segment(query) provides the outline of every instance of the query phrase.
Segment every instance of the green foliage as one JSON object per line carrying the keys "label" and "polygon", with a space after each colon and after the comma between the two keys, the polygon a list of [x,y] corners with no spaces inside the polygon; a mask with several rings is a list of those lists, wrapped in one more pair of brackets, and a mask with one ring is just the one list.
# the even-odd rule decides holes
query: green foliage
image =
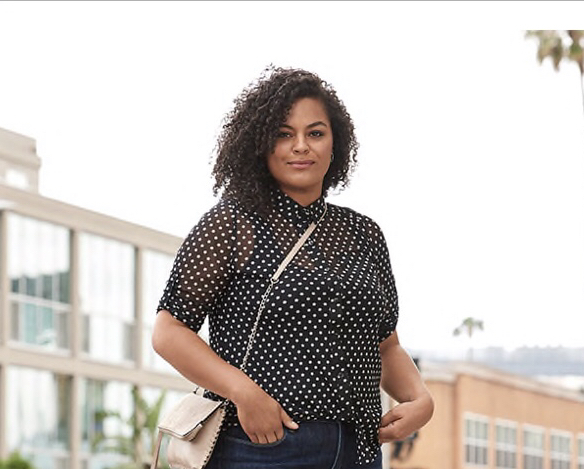
{"label": "green foliage", "polygon": [[14,452],[5,460],[0,460],[0,469],[34,469],[33,464],[28,460],[22,457],[18,452]]}
{"label": "green foliage", "polygon": [[560,64],[564,60],[575,62],[578,65],[581,75],[584,75],[584,58],[582,40],[584,37],[584,30],[530,30],[525,33],[527,38],[536,38],[538,42],[537,58],[540,64],[549,57],[553,64],[555,70],[559,71]]}
{"label": "green foliage", "polygon": [[[471,340],[475,330],[483,330],[484,326],[483,321],[470,317],[466,317],[458,327],[453,330],[453,335],[458,336],[464,332],[465,332]],[[471,346],[468,351],[468,358],[471,362],[473,359],[473,350]]]}
{"label": "green foliage", "polygon": [[148,453],[154,448],[156,441],[158,420],[167,391],[162,392],[151,407],[142,397],[138,387],[134,385],[132,392],[134,411],[129,419],[125,419],[117,412],[102,410],[95,413],[95,420],[101,422],[100,426],[102,429],[104,420],[110,418],[117,419],[130,427],[131,433],[130,437],[119,435],[107,435],[103,433],[96,434],[91,444],[92,452],[101,451],[108,451],[129,456],[132,462],[121,465],[116,469],[128,469],[143,468],[150,455],[145,453],[142,441],[147,440],[150,447]]}
{"label": "green foliage", "polygon": [[458,327],[453,330],[453,335],[456,336],[460,335],[463,331],[467,333],[468,337],[471,338],[475,330],[484,330],[484,325],[482,320],[475,319],[471,317],[466,317]]}

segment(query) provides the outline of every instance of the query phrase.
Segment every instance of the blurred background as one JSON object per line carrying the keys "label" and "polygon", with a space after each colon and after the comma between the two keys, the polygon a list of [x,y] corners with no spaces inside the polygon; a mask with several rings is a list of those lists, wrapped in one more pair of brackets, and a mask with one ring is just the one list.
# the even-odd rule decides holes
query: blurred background
{"label": "blurred background", "polygon": [[157,417],[191,386],[151,352],[150,337],[156,306],[181,239],[214,203],[210,173],[215,140],[235,97],[270,64],[306,68],[332,84],[352,115],[360,142],[359,165],[347,190],[330,195],[329,202],[350,207],[373,218],[382,226],[389,248],[400,301],[399,339],[417,362],[437,400],[437,412],[430,424],[408,440],[386,447],[386,467],[444,469],[474,467],[540,469],[584,469],[584,105],[581,30],[527,30],[562,23],[584,12],[579,2],[1,2],[0,17],[0,459],[4,465],[30,464],[39,469],[97,469],[148,464]]}

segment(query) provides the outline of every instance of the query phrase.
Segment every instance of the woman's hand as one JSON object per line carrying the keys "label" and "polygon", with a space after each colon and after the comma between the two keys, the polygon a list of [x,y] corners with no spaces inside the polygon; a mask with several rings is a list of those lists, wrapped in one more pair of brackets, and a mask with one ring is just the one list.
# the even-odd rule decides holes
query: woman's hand
{"label": "woman's hand", "polygon": [[381,388],[400,403],[382,417],[379,432],[379,441],[383,443],[396,440],[401,440],[409,436],[428,422],[432,416],[434,409],[433,400],[421,377],[417,368],[407,352],[401,347],[396,331],[380,344],[380,351],[382,362]]}
{"label": "woman's hand", "polygon": [[401,403],[396,406],[382,417],[379,432],[379,440],[381,444],[397,440],[403,440],[412,434],[428,422],[433,412],[433,401],[428,393],[414,400]]}
{"label": "woman's hand", "polygon": [[298,425],[289,417],[280,404],[259,387],[256,383],[251,382],[244,389],[239,390],[233,401],[237,408],[237,413],[241,426],[252,442],[261,444],[272,443],[282,438],[284,435],[283,425],[291,429],[297,429]]}
{"label": "woman's hand", "polygon": [[184,376],[193,382],[231,401],[236,405],[239,419],[243,429],[254,443],[271,443],[283,437],[283,425],[291,429],[297,429],[298,425],[287,415],[280,405],[239,369],[229,364],[219,357],[200,337],[181,322],[177,320],[167,311],[161,310],[157,316],[152,339],[154,349]]}

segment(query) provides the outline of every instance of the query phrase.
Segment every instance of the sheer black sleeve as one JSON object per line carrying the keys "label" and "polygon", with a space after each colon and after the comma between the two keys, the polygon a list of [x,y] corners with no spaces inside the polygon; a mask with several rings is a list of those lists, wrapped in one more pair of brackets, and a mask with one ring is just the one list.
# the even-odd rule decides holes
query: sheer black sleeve
{"label": "sheer black sleeve", "polygon": [[206,315],[210,313],[217,299],[227,287],[234,273],[235,223],[234,207],[225,201],[221,201],[202,217],[185,239],[177,252],[171,272],[157,310],[167,310],[177,319],[181,321],[197,333],[202,325]]}
{"label": "sheer black sleeve", "polygon": [[387,244],[383,233],[377,224],[373,224],[375,228],[373,234],[375,242],[377,254],[377,265],[383,304],[384,304],[384,311],[379,330],[379,341],[381,342],[391,335],[395,331],[399,314],[398,297]]}

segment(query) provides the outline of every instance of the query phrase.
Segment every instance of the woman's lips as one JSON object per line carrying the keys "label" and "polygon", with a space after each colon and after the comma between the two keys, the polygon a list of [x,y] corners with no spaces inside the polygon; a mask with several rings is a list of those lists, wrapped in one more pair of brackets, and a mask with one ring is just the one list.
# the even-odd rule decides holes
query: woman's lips
{"label": "woman's lips", "polygon": [[299,169],[303,169],[307,168],[313,164],[314,164],[314,161],[306,160],[302,160],[300,161],[293,161],[288,163],[288,165],[292,166],[294,168]]}

